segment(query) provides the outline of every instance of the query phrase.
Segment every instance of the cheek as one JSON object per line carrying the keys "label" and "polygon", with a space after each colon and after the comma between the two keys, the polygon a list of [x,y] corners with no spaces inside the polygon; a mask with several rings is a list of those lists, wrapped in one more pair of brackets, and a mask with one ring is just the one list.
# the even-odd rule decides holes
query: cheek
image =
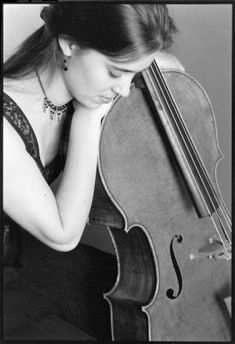
{"label": "cheek", "polygon": [[86,75],[84,74],[84,70],[73,65],[70,65],[68,69],[64,74],[64,78],[65,84],[68,90],[72,95],[74,97],[79,100],[80,96],[84,96],[89,88],[87,84],[88,84]]}
{"label": "cheek", "polygon": [[65,72],[65,79],[66,85],[69,91],[73,96],[79,100],[81,100],[80,96],[81,97],[90,97],[100,95],[111,88],[112,88],[112,81],[109,76],[106,70],[99,65],[96,65],[95,63],[87,65],[80,61],[81,62],[74,63],[70,65],[67,72]]}
{"label": "cheek", "polygon": [[108,76],[106,71],[98,66],[96,68],[95,66],[91,68],[84,70],[84,73],[82,78],[84,83],[89,91],[93,93],[96,92],[102,92],[107,89],[111,87],[111,83]]}

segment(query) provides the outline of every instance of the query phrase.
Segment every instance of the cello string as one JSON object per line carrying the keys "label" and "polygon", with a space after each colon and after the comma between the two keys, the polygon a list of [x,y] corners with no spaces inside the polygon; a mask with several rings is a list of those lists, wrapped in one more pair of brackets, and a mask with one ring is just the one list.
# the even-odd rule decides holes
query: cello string
{"label": "cello string", "polygon": [[[220,233],[219,232],[218,228],[216,227],[217,231],[219,235],[221,237]],[[153,80],[151,79],[152,84],[153,83]],[[208,205],[205,203],[206,206]],[[199,192],[202,192],[199,190]],[[194,178],[196,178],[193,176]],[[155,86],[152,86],[155,87]],[[204,199],[204,197],[203,198]],[[223,242],[223,240],[222,241]],[[222,239],[222,238],[221,239]],[[225,248],[226,248],[226,247]]]}
{"label": "cello string", "polygon": [[[208,183],[208,187],[210,188],[212,192],[214,197],[219,205],[220,209],[222,209],[223,215],[226,221],[228,226],[232,224],[229,217],[228,212],[223,203],[221,203],[221,200],[219,200],[217,195],[214,190],[211,182],[206,170],[204,163],[200,160],[200,156],[197,150],[196,151],[196,146],[193,142],[192,138],[189,133],[188,129],[186,127],[185,123],[182,118],[178,109],[175,104],[175,102],[173,102],[174,107],[175,107],[174,111],[176,112],[177,109],[178,113],[179,113],[178,118],[181,122],[181,126],[187,138],[192,150],[203,173],[205,174],[204,177]],[[173,99],[173,97],[168,88],[167,89],[167,90],[171,98]],[[211,202],[213,203],[213,198],[210,197]],[[202,175],[200,172],[199,177],[203,177],[202,176]],[[186,148],[190,147],[188,144]],[[201,178],[202,183],[204,179]],[[164,77],[162,75],[162,77],[164,81]],[[205,188],[206,188],[205,182],[204,184]],[[210,196],[210,193],[208,193],[208,196]],[[215,208],[216,209],[215,205],[213,204]],[[219,213],[218,216],[220,216]]]}
{"label": "cello string", "polygon": [[[173,122],[177,128],[178,131],[181,135],[181,139],[183,142],[185,146],[185,149],[188,153],[191,158],[192,162],[199,164],[197,163],[199,162],[192,158],[192,145],[189,140],[189,139],[185,134],[186,134],[185,130],[182,134],[182,123],[180,123],[181,125],[181,129],[178,122],[177,123],[177,118],[179,122],[179,120],[180,119],[173,115],[172,114],[177,113],[175,108],[174,111],[173,111],[169,104],[170,104],[169,100],[166,99],[167,94],[166,93],[166,89],[164,93],[162,91],[162,97],[165,102],[166,105],[168,105],[168,110],[171,114],[172,119]],[[161,91],[163,88],[164,84],[161,84],[159,88]],[[190,144],[185,144],[186,138]],[[191,147],[191,153],[189,150]],[[200,174],[200,178],[202,175],[203,174]],[[160,80],[156,80],[156,82],[158,81]],[[195,151],[194,154],[195,156]],[[183,135],[184,132],[184,136]],[[168,97],[169,99],[169,96]]]}
{"label": "cello string", "polygon": [[[168,98],[170,99],[172,98],[171,102],[175,109],[174,109],[177,114],[178,111],[178,120],[181,121],[181,126],[184,130],[184,134],[186,135],[192,150],[194,150],[194,156],[196,157],[197,161],[201,168],[203,173],[204,173],[204,178],[206,178],[207,182],[210,187],[212,193],[217,202],[223,210],[224,214],[224,216],[229,224],[231,222],[230,221],[228,213],[226,208],[225,207],[218,198],[212,186],[210,179],[205,171],[206,171],[206,169],[202,162],[199,158],[200,154],[196,151],[196,147],[192,139],[189,134],[188,130],[186,128],[182,118],[175,104],[175,102],[173,102],[173,97],[168,88],[165,84],[167,84],[166,83],[162,75],[158,71],[159,77],[159,78],[162,77],[162,83],[166,92],[168,92]],[[175,122],[178,128],[178,129],[180,133],[179,125]],[[193,156],[189,153],[191,156],[192,162],[193,160]],[[157,62],[154,62],[157,67],[155,67],[159,69],[156,63]],[[167,103],[166,98],[165,100],[168,105],[169,103],[169,99]],[[185,145],[188,150],[189,145]],[[201,179],[202,179],[201,174],[198,174]],[[163,94],[163,97],[165,98],[167,97]],[[183,140],[183,136],[181,132],[181,136]],[[152,73],[154,74],[154,72],[152,69]],[[175,116],[171,116],[174,118],[175,120]],[[209,193],[207,189],[207,191],[209,197]],[[216,208],[214,204],[213,203],[214,208]],[[210,198],[210,199],[212,203],[212,199]],[[206,188],[205,183],[204,186]],[[171,111],[172,113],[172,108]],[[204,172],[203,170],[204,167]]]}
{"label": "cello string", "polygon": [[[228,236],[225,228],[222,222],[223,221],[220,221],[225,237],[227,237],[227,241],[228,240]],[[209,210],[204,197],[201,192],[200,190],[200,193],[207,209]],[[216,227],[217,233],[219,234],[220,238],[221,236],[217,227],[214,222],[215,229]],[[214,211],[216,211],[218,217],[220,218],[220,216],[217,211],[215,205],[214,207]],[[191,157],[192,161],[193,159],[192,155],[189,151],[188,153]],[[202,181],[201,181],[203,184],[206,190],[207,190],[207,189],[204,182]],[[213,201],[212,201],[210,196],[208,192],[208,198],[209,196],[212,203],[213,205]],[[185,141],[185,140],[182,135],[181,133],[181,135],[183,140]],[[152,82],[153,84],[153,81],[151,77],[150,79]],[[179,129],[179,126],[176,122],[176,124]],[[195,167],[197,170],[198,172],[198,169],[195,165]],[[153,69],[152,72],[154,75]],[[220,205],[221,208],[221,204],[218,202]],[[223,243],[222,237],[221,240]],[[154,88],[156,88],[155,85]],[[180,133],[180,128],[179,131]],[[199,160],[198,162],[200,162]],[[171,111],[172,113],[172,110]],[[209,214],[209,211],[208,212]],[[226,217],[225,218],[226,220]]]}
{"label": "cello string", "polygon": [[[207,198],[208,196],[210,200],[213,205],[214,209],[215,212],[216,210],[217,215],[220,220],[220,221],[225,237],[227,237],[227,240],[229,239],[228,236],[229,237],[226,229],[225,228],[224,224],[222,223],[221,216],[218,212],[214,203],[209,193],[204,181],[203,181],[201,176],[198,172],[198,174],[204,187],[207,192]],[[212,190],[214,193],[214,195],[218,202],[220,208],[222,212],[227,225],[229,227],[229,225],[228,216],[225,210],[221,205],[221,204],[218,199],[218,198],[210,184],[209,184],[210,180],[208,180],[208,177],[205,173],[204,179],[206,176],[207,182],[212,189]],[[188,155],[189,153],[191,159],[194,163],[194,167],[198,170],[197,166],[196,166],[191,153],[189,152],[188,145],[186,145],[187,151],[188,149]],[[199,159],[197,159],[200,166],[203,172],[202,166],[203,167],[204,167]],[[205,206],[209,209],[207,205],[204,196],[203,199]],[[188,140],[190,144],[192,149],[194,148],[190,142],[190,137],[188,137]],[[175,124],[178,128],[179,133],[180,131],[179,126],[176,122]],[[185,140],[181,132],[181,138],[184,142]],[[189,136],[186,129],[185,130],[185,135]],[[168,104],[165,98],[165,101],[169,108],[169,102],[168,100]],[[194,151],[194,155],[196,155],[197,152]],[[165,97],[163,93],[163,97],[166,98],[166,95]],[[202,193],[200,191],[200,193],[202,197]],[[172,109],[169,110],[172,112]],[[154,74],[153,69],[152,72]],[[182,122],[181,125],[183,127]],[[231,229],[229,228],[230,230],[231,232]],[[153,79],[154,80],[157,78]]]}
{"label": "cello string", "polygon": [[[228,248],[226,244],[225,243],[226,247],[226,252],[229,253],[231,246],[231,239],[229,239],[228,242]],[[217,226],[214,219],[213,220],[213,216],[210,216],[211,220],[212,221],[215,228],[217,227]],[[223,241],[220,235],[220,233],[218,233],[222,243],[223,243]],[[221,222],[220,225],[222,226]]]}
{"label": "cello string", "polygon": [[[203,170],[203,166],[205,170],[205,168],[202,164],[197,155],[199,156],[198,152],[195,151],[195,144],[193,145],[191,137],[190,137],[188,132],[186,129],[181,117],[180,116],[179,111],[176,106],[173,102],[173,99],[170,103],[171,98],[173,98],[168,89],[163,78],[163,76],[159,75],[159,78],[162,77],[160,88],[161,90],[164,86],[165,92],[166,93],[163,93],[164,100],[171,112],[172,113],[174,113],[178,116],[172,116],[172,118],[178,130],[181,134],[181,139],[184,141],[185,147],[189,153],[189,149],[191,148],[191,153],[190,155],[193,162],[198,164],[200,168],[201,167],[203,174],[202,173],[199,175],[200,179],[204,173],[204,178],[207,182],[209,185],[209,181],[208,178]],[[177,121],[176,123],[177,118],[180,123],[182,129],[181,130]],[[185,139],[183,140],[184,136],[188,141],[187,146],[185,143]],[[213,193],[213,189],[211,187],[211,193]],[[194,158],[192,157],[192,153],[194,153]],[[170,107],[170,104],[172,108],[173,106],[173,111]],[[168,96],[168,100],[166,100],[167,95]],[[214,196],[216,200],[216,195],[214,195]],[[218,198],[217,201],[219,203]],[[183,129],[183,134],[182,132]]]}
{"label": "cello string", "polygon": [[[224,211],[224,217],[227,222],[228,218],[227,219],[227,214],[221,206],[221,204],[218,200],[218,202],[220,205],[220,209],[222,209],[222,214]],[[222,224],[222,221],[220,221],[223,230],[226,236],[228,237],[228,236],[227,232],[225,228]],[[201,181],[203,184],[208,194],[207,196],[210,197],[211,202],[213,203],[211,198],[209,194],[207,189],[206,188],[205,184],[202,179]],[[218,217],[220,218],[220,216],[216,209],[215,205],[213,204],[214,205],[214,209],[216,212]],[[193,159],[191,153],[188,152],[189,155],[190,153],[191,159]],[[203,198],[205,204],[206,206],[206,203],[204,197]],[[178,127],[179,128],[179,126],[176,122],[176,124]],[[183,140],[183,137],[181,133],[182,138]],[[208,183],[208,179],[207,177],[207,181]],[[216,195],[217,201],[218,199]],[[181,131],[179,129],[177,130]],[[200,160],[197,161],[200,162]],[[227,224],[229,226],[228,222]],[[194,165],[196,168],[195,164]],[[153,71],[152,72],[153,74]],[[152,82],[153,84],[153,81]],[[163,96],[164,98],[164,95]],[[166,103],[166,100],[165,101]],[[171,111],[172,113],[172,110]],[[194,153],[195,155],[195,152]],[[202,169],[202,166],[201,167]],[[198,168],[197,169],[198,171]],[[200,176],[201,178],[201,175]],[[208,206],[207,207],[208,209]]]}
{"label": "cello string", "polygon": [[[220,238],[222,243],[223,243],[224,249],[228,254],[227,250],[227,246],[222,238],[222,237],[218,228],[214,221],[213,220],[213,224]],[[222,224],[223,231],[227,241],[228,241],[228,237],[225,229],[223,225]],[[203,195],[201,194],[202,197],[204,201],[205,205],[207,208],[208,210],[208,208]],[[155,79],[150,79],[150,80],[152,84],[154,83],[153,80]],[[152,86],[155,88],[155,85]],[[201,190],[198,191],[201,193]]]}

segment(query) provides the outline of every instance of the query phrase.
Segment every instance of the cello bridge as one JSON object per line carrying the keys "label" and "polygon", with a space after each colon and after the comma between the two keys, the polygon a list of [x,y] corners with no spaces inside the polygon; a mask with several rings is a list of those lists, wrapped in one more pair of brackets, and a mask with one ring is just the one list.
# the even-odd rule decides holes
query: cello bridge
{"label": "cello bridge", "polygon": [[189,256],[190,259],[192,260],[200,258],[213,259],[223,259],[230,260],[231,258],[231,246],[229,243],[223,244],[216,234],[213,237],[209,238],[207,243],[202,247],[199,249],[193,249]]}

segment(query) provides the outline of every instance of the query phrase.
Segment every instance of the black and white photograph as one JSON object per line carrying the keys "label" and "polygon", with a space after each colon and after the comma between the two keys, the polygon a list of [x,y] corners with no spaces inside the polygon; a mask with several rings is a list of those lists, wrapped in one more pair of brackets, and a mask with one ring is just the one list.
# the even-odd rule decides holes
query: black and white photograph
{"label": "black and white photograph", "polygon": [[232,93],[234,5],[232,1],[217,2],[113,1],[75,1],[42,2],[22,1],[2,4],[2,226],[2,252],[1,339],[3,343],[34,343],[38,341],[71,342],[97,341],[101,343],[124,342],[221,342],[232,343],[232,234],[231,230],[232,192]]}

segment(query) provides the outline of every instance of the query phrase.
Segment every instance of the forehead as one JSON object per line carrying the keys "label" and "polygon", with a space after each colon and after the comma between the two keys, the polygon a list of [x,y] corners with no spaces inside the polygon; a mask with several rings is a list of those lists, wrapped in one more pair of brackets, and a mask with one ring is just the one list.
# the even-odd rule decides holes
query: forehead
{"label": "forehead", "polygon": [[120,60],[116,60],[107,58],[108,63],[118,69],[129,72],[134,72],[136,73],[145,69],[152,63],[154,58],[156,57],[156,53],[152,53],[152,54],[147,55],[140,58],[134,61],[127,61],[123,62]]}
{"label": "forehead", "polygon": [[156,52],[143,56],[138,59],[126,60],[128,59],[111,58],[95,50],[91,49],[79,49],[78,52],[78,56],[82,56],[88,64],[93,64],[97,66],[100,65],[104,65],[107,67],[113,67],[122,71],[137,73],[147,68],[151,64],[157,53]]}

